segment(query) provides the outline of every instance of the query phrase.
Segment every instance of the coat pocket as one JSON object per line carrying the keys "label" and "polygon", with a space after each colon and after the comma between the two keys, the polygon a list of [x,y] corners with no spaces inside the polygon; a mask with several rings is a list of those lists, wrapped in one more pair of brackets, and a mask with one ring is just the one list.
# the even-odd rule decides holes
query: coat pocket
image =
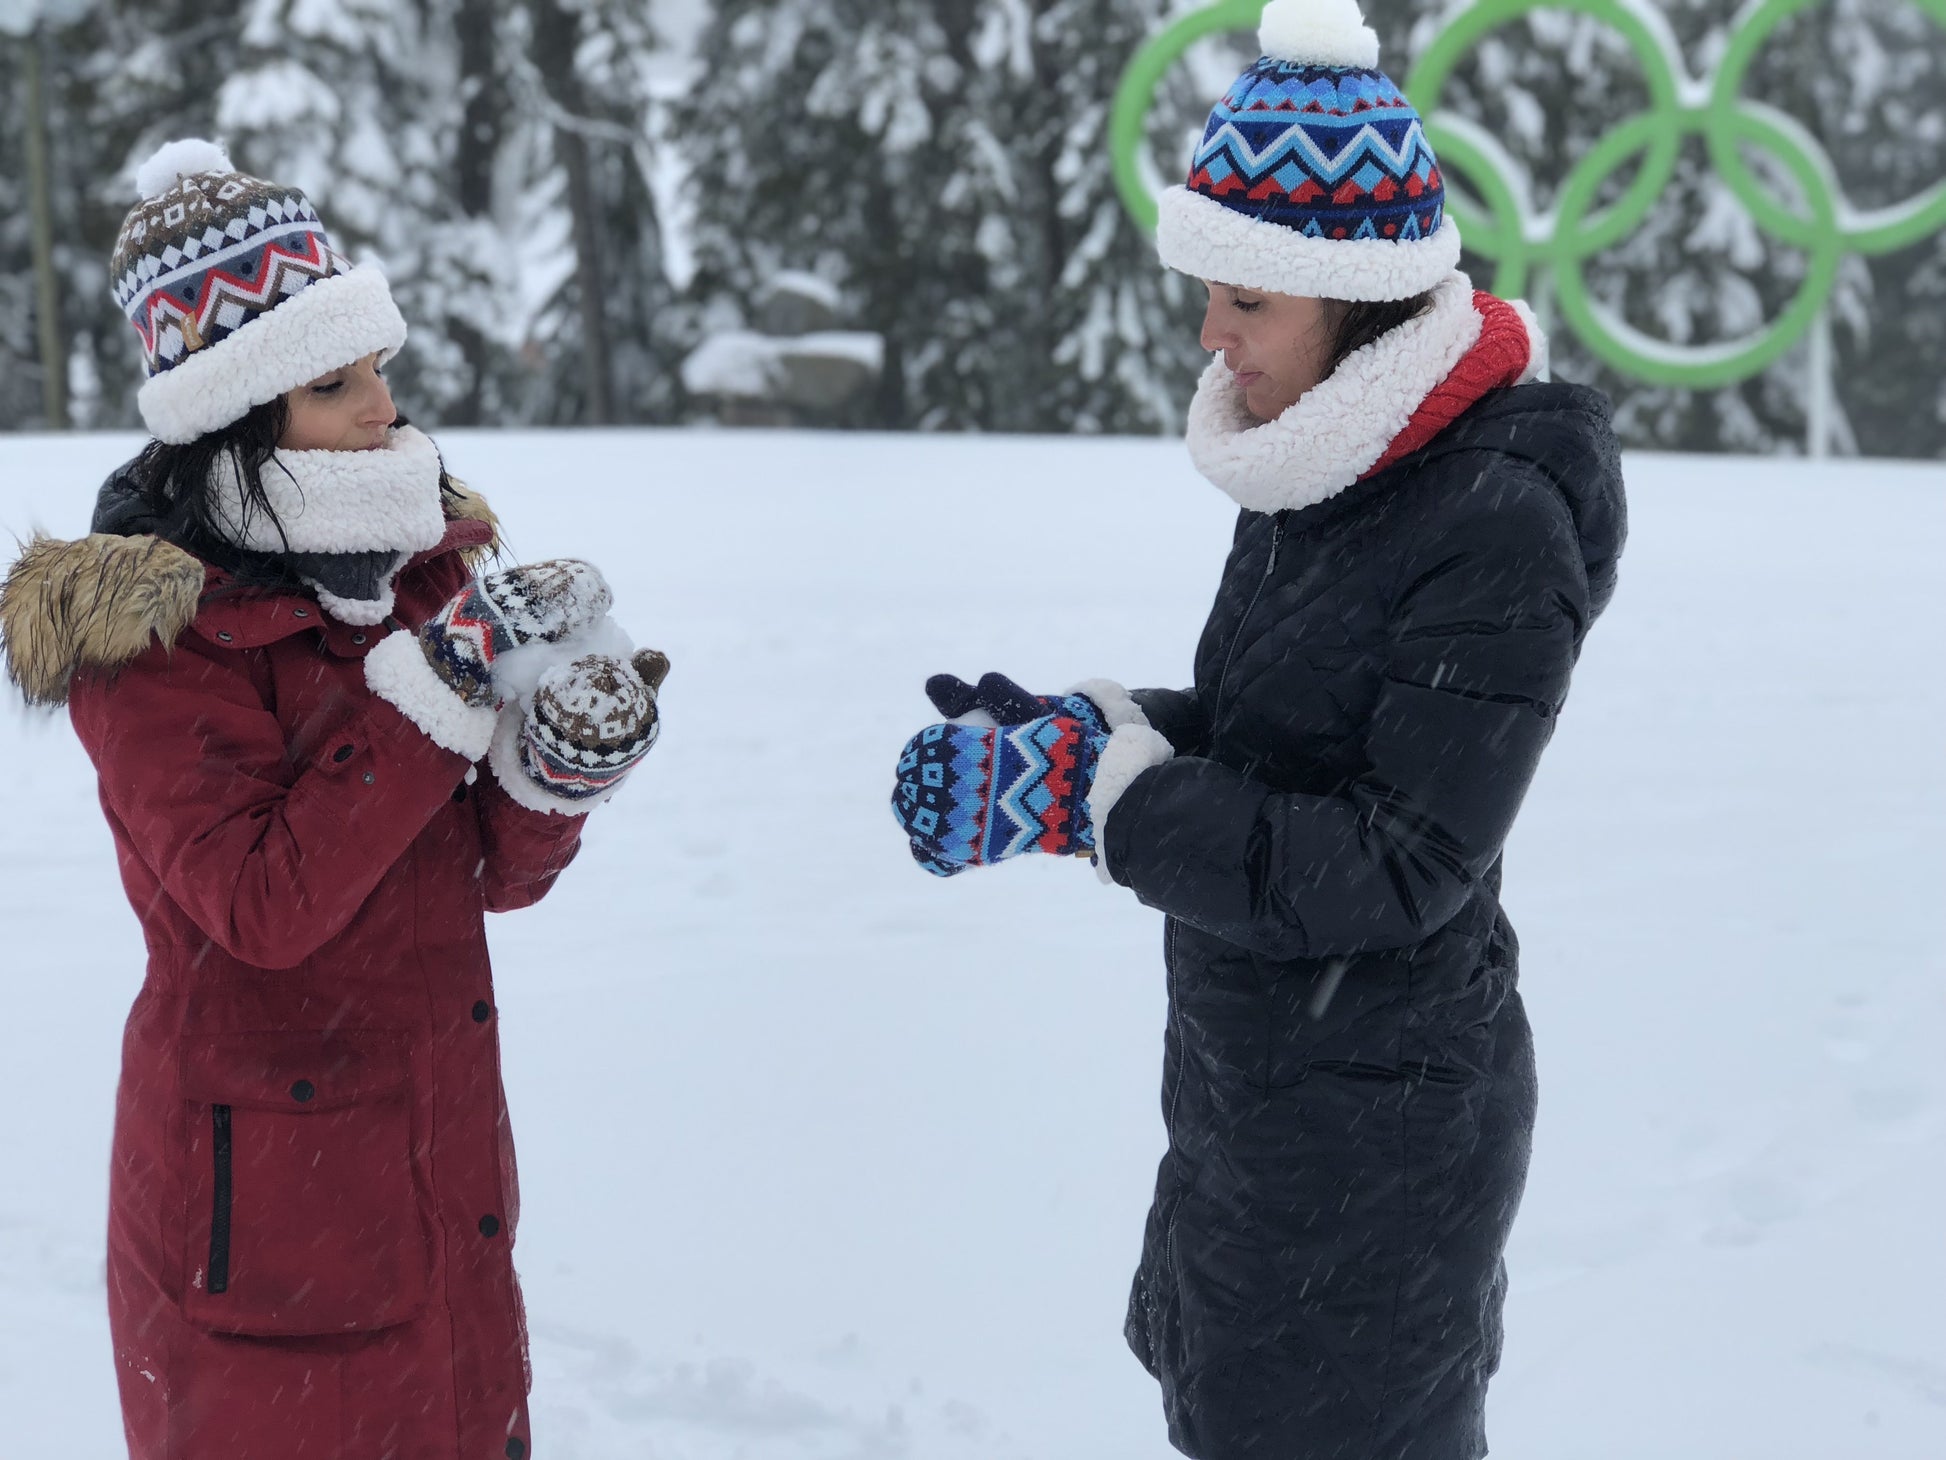
{"label": "coat pocket", "polygon": [[426,1304],[432,1258],[422,1185],[414,1158],[412,1090],[407,1036],[375,1031],[227,1033],[195,1039],[184,1049],[181,1079],[187,1125],[182,1303],[187,1320],[212,1331],[257,1336],[296,1336],[376,1330],[408,1320]]}

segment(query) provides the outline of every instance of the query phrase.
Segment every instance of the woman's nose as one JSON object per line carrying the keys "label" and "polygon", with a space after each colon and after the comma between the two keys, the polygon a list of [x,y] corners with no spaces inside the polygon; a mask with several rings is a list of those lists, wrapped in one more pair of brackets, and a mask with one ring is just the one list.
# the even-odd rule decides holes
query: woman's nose
{"label": "woman's nose", "polygon": [[364,424],[371,426],[389,427],[396,419],[396,408],[387,383],[382,377],[375,377],[369,396]]}
{"label": "woman's nose", "polygon": [[1217,303],[1213,300],[1207,305],[1199,342],[1203,349],[1212,353],[1229,349],[1236,343],[1235,333],[1227,327],[1220,317]]}

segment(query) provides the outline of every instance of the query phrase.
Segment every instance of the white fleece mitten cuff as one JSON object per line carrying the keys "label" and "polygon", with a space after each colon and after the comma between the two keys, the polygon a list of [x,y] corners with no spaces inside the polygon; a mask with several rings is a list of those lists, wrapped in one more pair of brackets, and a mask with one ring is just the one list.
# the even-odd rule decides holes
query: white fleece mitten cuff
{"label": "white fleece mitten cuff", "polygon": [[470,705],[432,670],[416,634],[399,629],[372,648],[365,661],[365,680],[371,692],[391,704],[439,746],[476,763],[486,755],[495,730],[496,714],[492,707]]}
{"label": "white fleece mitten cuff", "polygon": [[1115,681],[1104,679],[1088,679],[1070,688],[1066,693],[1085,695],[1101,710],[1108,729],[1112,731],[1128,725],[1150,728],[1148,719],[1128,690]]}
{"label": "white fleece mitten cuff", "polygon": [[1104,883],[1112,883],[1106,852],[1106,823],[1116,803],[1140,774],[1173,758],[1173,749],[1166,738],[1148,726],[1145,719],[1140,723],[1123,723],[1114,730],[1100,755],[1086,805],[1095,840],[1097,873]]}

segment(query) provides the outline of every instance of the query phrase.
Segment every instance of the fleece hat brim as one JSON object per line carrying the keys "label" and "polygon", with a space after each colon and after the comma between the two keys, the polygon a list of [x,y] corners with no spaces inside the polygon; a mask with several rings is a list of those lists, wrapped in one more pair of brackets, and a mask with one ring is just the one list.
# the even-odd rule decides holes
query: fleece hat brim
{"label": "fleece hat brim", "polygon": [[1175,188],[1161,197],[1157,236],[1158,253],[1165,266],[1203,280],[1282,295],[1359,301],[1404,300],[1435,288],[1457,267],[1461,254],[1460,232],[1449,215],[1430,236],[1410,240],[1324,238],[1250,216],[1187,188]]}
{"label": "fleece hat brim", "polygon": [[242,418],[249,411],[319,377],[376,353],[387,361],[402,348],[408,331],[382,270],[370,263],[313,282],[224,338],[219,345],[187,357],[142,385],[137,398],[146,427],[157,440],[170,444],[186,444]]}

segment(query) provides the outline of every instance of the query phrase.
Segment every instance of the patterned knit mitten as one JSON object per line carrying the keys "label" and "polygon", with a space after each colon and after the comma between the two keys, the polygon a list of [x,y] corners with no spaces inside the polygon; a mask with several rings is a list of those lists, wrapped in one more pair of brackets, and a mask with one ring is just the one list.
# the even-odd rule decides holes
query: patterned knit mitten
{"label": "patterned knit mitten", "polygon": [[973,686],[950,674],[934,675],[926,681],[926,694],[940,714],[954,720],[978,714],[1001,726],[1017,725],[1049,715],[1061,715],[1078,720],[1093,731],[1106,734],[1109,727],[1101,708],[1086,694],[1076,691],[1060,696],[1036,696],[999,672],[988,672]]}
{"label": "patterned knit mitten", "polygon": [[1094,851],[1094,834],[1086,804],[1107,734],[1072,716],[1049,715],[1020,724],[994,727],[954,724],[931,725],[908,742],[900,759],[892,804],[895,816],[912,841],[916,857],[931,870],[948,876],[927,860],[946,866],[989,865],[1027,852],[1082,856]]}
{"label": "patterned knit mitten", "polygon": [[590,655],[548,671],[540,679],[520,737],[520,768],[532,783],[550,796],[569,802],[590,801],[612,792],[655,744],[660,726],[656,693],[667,674],[670,661],[657,651],[643,650],[630,663],[607,655]]}
{"label": "patterned knit mitten", "polygon": [[442,681],[470,705],[493,707],[502,698],[493,687],[493,660],[514,647],[537,640],[556,642],[600,620],[612,607],[612,594],[596,567],[580,560],[551,560],[500,571],[475,580],[452,599],[421,628],[420,638],[425,658]]}

